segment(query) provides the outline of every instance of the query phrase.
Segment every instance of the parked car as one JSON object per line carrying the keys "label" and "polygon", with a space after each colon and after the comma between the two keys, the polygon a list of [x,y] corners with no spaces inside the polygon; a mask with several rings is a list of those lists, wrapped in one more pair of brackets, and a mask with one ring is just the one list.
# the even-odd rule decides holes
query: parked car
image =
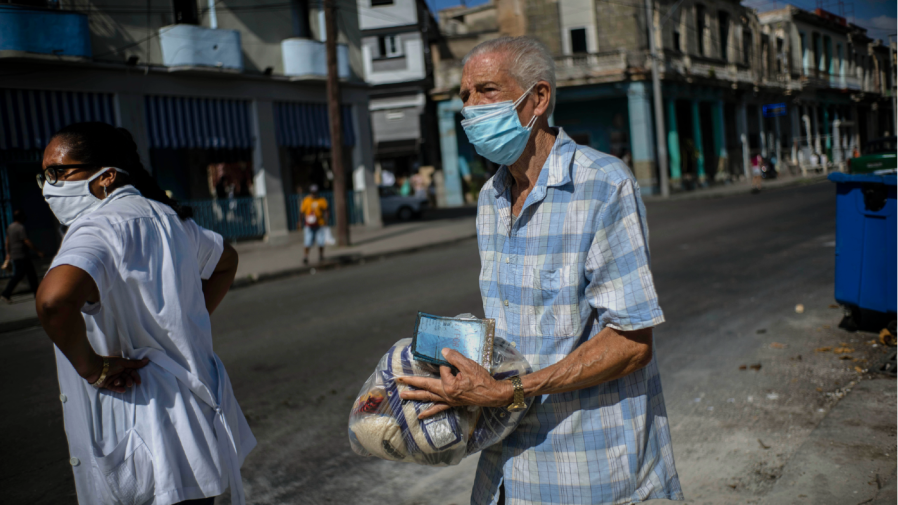
{"label": "parked car", "polygon": [[870,173],[882,170],[894,169],[898,168],[898,157],[896,157],[896,136],[892,136],[873,140],[867,143],[864,148],[864,155],[854,158],[848,159],[848,167],[849,173],[859,174]]}
{"label": "parked car", "polygon": [[394,218],[403,221],[408,221],[414,218],[419,218],[428,207],[429,203],[427,199],[413,196],[402,196],[396,188],[380,186],[379,188],[380,203],[382,216],[386,219]]}

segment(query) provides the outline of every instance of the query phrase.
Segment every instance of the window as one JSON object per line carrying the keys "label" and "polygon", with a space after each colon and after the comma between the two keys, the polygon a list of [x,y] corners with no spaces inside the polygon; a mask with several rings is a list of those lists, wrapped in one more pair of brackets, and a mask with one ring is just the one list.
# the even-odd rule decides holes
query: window
{"label": "window", "polygon": [[837,69],[840,76],[845,76],[845,69],[844,58],[841,44],[836,44],[836,53],[837,61],[835,65],[836,69]]}
{"label": "window", "polygon": [[705,49],[705,31],[706,27],[705,12],[704,6],[700,5],[695,5],[696,19],[696,28],[697,46],[698,54],[702,56],[706,56]]}
{"label": "window", "polygon": [[822,66],[822,62],[820,59],[820,35],[813,31],[811,41],[811,52],[813,56],[811,60],[813,70],[815,75],[819,72],[820,67]]}
{"label": "window", "polygon": [[371,7],[387,6],[392,5],[394,4],[394,0],[371,0]]}
{"label": "window", "polygon": [[678,26],[673,28],[673,47],[675,51],[682,52],[681,38],[681,34]]}
{"label": "window", "polygon": [[785,57],[784,50],[784,42],[783,38],[776,38],[776,71],[778,74],[783,72],[783,61]]}
{"label": "window", "polygon": [[584,28],[570,29],[571,51],[573,54],[584,53],[588,53],[586,35],[586,29]]}
{"label": "window", "polygon": [[801,32],[799,35],[800,41],[800,47],[802,62],[802,75],[808,75],[809,58],[806,37],[805,33]]}
{"label": "window", "polygon": [[830,36],[824,36],[823,50],[824,56],[824,60],[822,63],[821,70],[828,74],[832,75],[834,72],[832,52],[832,42]]}
{"label": "window", "polygon": [[173,0],[172,3],[174,19],[175,24],[190,24],[195,25],[199,24],[199,15],[197,7],[196,0]]}
{"label": "window", "polygon": [[729,20],[728,13],[722,11],[718,11],[719,38],[720,48],[720,58],[727,62],[729,58],[728,46],[729,32]]}
{"label": "window", "polygon": [[752,55],[753,35],[751,30],[743,30],[742,51],[742,56],[743,64],[750,67]]}
{"label": "window", "polygon": [[385,36],[379,36],[378,38],[379,58],[390,58],[403,56],[403,49],[399,37],[387,35]]}

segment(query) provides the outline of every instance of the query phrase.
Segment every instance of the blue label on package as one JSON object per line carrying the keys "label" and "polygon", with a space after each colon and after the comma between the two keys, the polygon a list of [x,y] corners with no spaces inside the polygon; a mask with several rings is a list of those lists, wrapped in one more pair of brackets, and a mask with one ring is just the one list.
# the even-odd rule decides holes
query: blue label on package
{"label": "blue label on package", "polygon": [[442,357],[442,349],[447,348],[455,350],[489,370],[492,358],[494,327],[494,320],[490,319],[457,318],[436,316],[420,312],[417,317],[412,345],[412,353],[416,360],[443,366],[452,366]]}

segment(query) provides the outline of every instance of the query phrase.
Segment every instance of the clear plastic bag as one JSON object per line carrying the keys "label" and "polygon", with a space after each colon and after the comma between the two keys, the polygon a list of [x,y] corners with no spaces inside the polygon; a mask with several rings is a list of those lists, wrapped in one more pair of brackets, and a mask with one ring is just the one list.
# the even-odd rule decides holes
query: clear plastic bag
{"label": "clear plastic bag", "polygon": [[[353,451],[362,456],[375,456],[385,460],[408,462],[432,466],[457,465],[462,459],[504,439],[517,427],[527,410],[511,412],[504,408],[458,407],[451,409],[424,420],[417,420],[417,415],[434,405],[428,402],[402,401],[398,394],[410,387],[394,381],[398,377],[416,376],[439,378],[439,370],[436,366],[414,360],[411,350],[411,339],[401,339],[380,360],[374,372],[364,384],[352,409],[349,420],[349,437]],[[503,339],[495,337],[491,375],[498,380],[529,374],[533,369],[521,353]],[[527,398],[528,409],[533,398]]]}

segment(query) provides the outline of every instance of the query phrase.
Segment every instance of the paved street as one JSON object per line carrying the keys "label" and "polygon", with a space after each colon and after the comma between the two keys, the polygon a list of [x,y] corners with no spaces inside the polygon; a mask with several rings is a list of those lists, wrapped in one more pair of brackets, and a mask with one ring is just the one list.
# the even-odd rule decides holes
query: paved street
{"label": "paved street", "polygon": [[[789,462],[827,416],[840,390],[859,378],[854,366],[866,368],[882,351],[865,344],[871,334],[847,334],[836,328],[842,312],[832,309],[834,188],[829,182],[750,195],[676,202],[650,201],[648,207],[654,274],[667,322],[656,329],[656,348],[668,407],[677,464],[689,503],[758,503],[773,492],[785,500],[771,503],[816,503],[789,495],[789,483],[780,479]],[[449,315],[466,312],[483,315],[477,284],[479,260],[474,240],[326,272],[262,283],[233,291],[212,318],[216,350],[227,367],[237,396],[260,443],[243,469],[249,503],[263,504],[431,504],[467,503],[476,460],[471,458],[457,467],[434,469],[356,457],[348,446],[346,423],[352,400],[382,354],[399,338],[410,336],[416,310]],[[0,340],[0,352],[4,357],[1,432],[0,486],[6,503],[58,504],[75,503],[50,342],[38,327],[5,334]],[[894,504],[894,457],[874,451],[864,460],[881,484],[853,481],[843,485],[856,504],[890,489]],[[853,362],[813,349],[843,342],[856,349]],[[894,381],[876,380],[882,390],[894,413]],[[881,428],[894,447],[894,423]],[[739,370],[740,365],[761,364],[760,370]],[[804,313],[796,313],[795,304],[804,304]]]}

